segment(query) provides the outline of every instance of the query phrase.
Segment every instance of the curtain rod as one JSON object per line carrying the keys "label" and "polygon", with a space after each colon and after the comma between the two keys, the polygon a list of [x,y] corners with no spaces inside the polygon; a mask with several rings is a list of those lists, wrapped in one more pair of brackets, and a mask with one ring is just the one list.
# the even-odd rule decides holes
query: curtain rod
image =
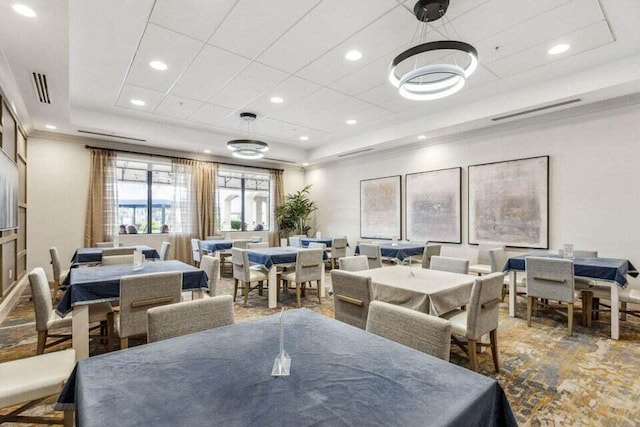
{"label": "curtain rod", "polygon": [[85,145],[85,149],[99,149],[108,150],[116,152],[151,156],[160,157],[172,159],[187,160],[194,160],[201,161],[209,163],[213,163],[221,165],[248,168],[265,170],[272,171],[279,171],[284,172],[284,169],[280,169],[263,167],[253,166],[249,166],[238,164],[205,160],[201,160],[190,158],[176,156],[172,156],[159,154],[154,154],[139,152],[131,150],[119,149],[115,149]]}

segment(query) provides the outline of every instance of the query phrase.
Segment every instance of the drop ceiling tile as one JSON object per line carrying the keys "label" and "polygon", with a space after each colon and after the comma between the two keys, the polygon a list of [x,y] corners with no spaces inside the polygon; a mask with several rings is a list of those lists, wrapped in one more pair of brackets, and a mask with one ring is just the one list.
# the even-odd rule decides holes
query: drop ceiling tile
{"label": "drop ceiling tile", "polygon": [[223,120],[234,112],[235,110],[212,104],[205,103],[188,119],[192,121],[211,125],[215,125]]}
{"label": "drop ceiling tile", "polygon": [[321,4],[304,17],[291,29],[260,55],[259,60],[264,63],[291,72],[295,72],[318,57],[397,5],[394,0],[324,0]]}
{"label": "drop ceiling tile", "polygon": [[192,115],[195,111],[203,105],[203,103],[186,98],[172,95],[168,95],[159,105],[155,111],[156,114],[181,119],[186,119]]}
{"label": "drop ceiling tile", "polygon": [[[128,74],[126,82],[130,84],[162,92],[166,92],[184,70],[189,65],[200,49],[203,44],[193,39],[149,23],[146,29]],[[151,68],[148,64],[154,60],[159,60],[167,63],[168,69],[164,71],[158,71]]]}
{"label": "drop ceiling tile", "polygon": [[350,97],[332,89],[325,88],[313,93],[290,106],[272,114],[271,117],[277,119],[294,123],[299,123],[309,116],[315,113],[346,101]]}
{"label": "drop ceiling tile", "polygon": [[239,108],[249,103],[266,91],[270,90],[288,77],[286,73],[256,62],[253,62],[240,73],[229,83],[211,97],[210,102],[230,108]]}
{"label": "drop ceiling tile", "polygon": [[273,3],[268,1],[240,0],[220,27],[209,41],[209,43],[250,58],[256,57],[274,42],[302,17],[306,13],[319,3],[319,0],[279,0],[275,8]]}
{"label": "drop ceiling tile", "polygon": [[387,81],[375,87],[368,90],[357,95],[357,98],[367,102],[381,106],[396,99],[399,95],[398,93],[398,89],[394,87]]}
{"label": "drop ceiling tile", "polygon": [[393,58],[385,56],[350,74],[340,79],[329,85],[329,87],[350,95],[355,95],[366,91],[377,86],[382,83],[387,81],[388,68]]}
{"label": "drop ceiling tile", "polygon": [[[258,98],[243,108],[249,111],[253,111],[263,117],[274,113],[290,106],[299,100],[321,89],[322,87],[309,81],[293,76],[291,76],[272,89],[267,91]],[[277,96],[283,98],[283,102],[278,104],[270,102],[270,99]]]}
{"label": "drop ceiling tile", "polygon": [[[151,112],[155,110],[162,100],[164,93],[126,84],[124,84],[119,97],[116,103],[117,106],[127,108],[138,111],[144,111]],[[133,99],[140,100],[146,103],[144,106],[135,106],[129,102]]]}
{"label": "drop ceiling tile", "polygon": [[[491,71],[504,78],[513,75],[563,59],[615,41],[605,20],[597,23],[554,40],[536,46],[492,63],[484,65]],[[571,45],[570,50],[563,54],[557,55],[549,55],[547,50],[558,43],[567,43]]]}
{"label": "drop ceiling tile", "polygon": [[150,19],[151,22],[202,41],[207,41],[227,15],[237,1],[235,0],[192,0],[186,1],[164,0],[157,0],[153,9]]}
{"label": "drop ceiling tile", "polygon": [[310,116],[305,123],[316,128],[332,131],[336,130],[347,129],[346,121],[352,119],[357,120],[360,124],[374,119],[375,114],[384,111],[378,107],[374,107],[372,105],[354,98],[351,98],[344,102]]}
{"label": "drop ceiling tile", "polygon": [[179,96],[183,96],[202,101],[207,100],[249,64],[249,60],[245,58],[207,44],[171,90],[171,93]]}

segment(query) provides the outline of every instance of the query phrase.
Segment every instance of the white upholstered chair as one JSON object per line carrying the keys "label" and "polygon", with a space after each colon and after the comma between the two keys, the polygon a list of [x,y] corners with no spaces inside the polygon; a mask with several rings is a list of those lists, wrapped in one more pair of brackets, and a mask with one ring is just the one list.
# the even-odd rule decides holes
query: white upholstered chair
{"label": "white upholstered chair", "polygon": [[333,238],[331,247],[329,253],[332,268],[335,268],[336,261],[347,256],[347,246],[348,242],[346,237],[337,237]]}
{"label": "white upholstered chair", "polygon": [[431,259],[430,269],[435,270],[444,271],[461,274],[468,274],[468,269],[469,261],[465,259],[448,257],[438,256],[433,256]]}
{"label": "white upholstered chair", "polygon": [[170,242],[166,241],[162,242],[159,254],[159,261],[165,261],[169,259],[171,244]]}
{"label": "white upholstered chair", "polygon": [[254,242],[250,239],[235,239],[234,238],[232,247],[234,248],[247,249],[247,245],[251,243],[257,243],[259,242]]}
{"label": "white upholstered chair", "polygon": [[429,269],[431,265],[431,260],[433,256],[440,256],[442,246],[439,244],[426,244],[423,252],[422,261],[422,269]]}
{"label": "white upholstered chair", "polygon": [[283,272],[281,279],[286,283],[296,283],[296,295],[298,307],[301,307],[301,293],[305,284],[315,281],[317,282],[318,301],[321,303],[321,289],[320,289],[322,277],[323,250],[319,248],[315,249],[299,249],[296,259],[296,267],[294,271],[287,272]]}
{"label": "white upholstered chair", "polygon": [[380,245],[376,244],[362,243],[359,246],[359,250],[360,254],[366,256],[368,260],[369,265],[369,269],[382,268],[382,258]]}
{"label": "white upholstered chair", "polygon": [[371,277],[360,276],[344,270],[333,270],[331,274],[333,291],[335,319],[362,329],[366,328],[369,306],[372,296],[371,281]]}
{"label": "white upholstered chair", "polygon": [[252,249],[269,248],[269,242],[250,242],[246,244],[246,249]]}
{"label": "white upholstered chair", "polygon": [[[122,264],[133,264],[134,255],[113,255],[111,256],[103,256],[101,263],[104,266]],[[142,262],[145,262],[146,258],[144,254],[142,256]]]}
{"label": "white upholstered chair", "polygon": [[127,255],[131,255],[135,252],[136,248],[134,247],[128,246],[130,247],[124,247],[112,248],[114,247],[107,248],[103,248],[102,254],[103,258],[107,256]]}
{"label": "white upholstered chair", "polygon": [[56,247],[52,247],[49,249],[50,253],[54,283],[54,285],[57,293],[59,291],[65,291],[62,289],[62,285],[65,280],[67,275],[69,274],[69,270],[62,270],[61,265],[61,261],[60,257],[59,252]]}
{"label": "white upholstered chair", "polygon": [[491,264],[489,256],[489,250],[500,248],[504,250],[505,246],[500,244],[492,243],[485,243],[479,245],[477,260],[476,264],[470,265],[468,270],[470,274],[476,274],[480,275],[484,274],[488,274],[492,272]]}
{"label": "white upholstered chair", "polygon": [[220,265],[220,259],[210,255],[202,256],[200,264],[200,269],[204,271],[207,275],[208,279],[208,283],[209,295],[212,297],[216,295],[218,279],[219,279]]}
{"label": "white upholstered chair", "polygon": [[367,257],[364,255],[353,256],[343,257],[338,259],[338,265],[340,270],[347,271],[360,271],[369,269],[369,263]]}
{"label": "white upholstered chair", "polygon": [[193,263],[197,266],[200,262],[201,258],[201,249],[200,240],[198,239],[191,239],[191,247]]}
{"label": "white upholstered chair", "polygon": [[447,320],[403,307],[379,301],[374,301],[370,303],[366,330],[370,332],[422,352],[449,361],[451,340],[451,323]]}
{"label": "white upholstered chair", "polygon": [[248,301],[248,297],[250,290],[255,288],[251,288],[252,283],[258,283],[257,287],[261,288],[264,282],[268,280],[268,276],[264,271],[250,268],[250,264],[248,258],[247,250],[233,247],[231,250],[232,256],[231,254],[233,268],[234,290],[233,299],[235,300],[237,293],[238,287],[242,285],[244,300],[244,306],[247,306]]}

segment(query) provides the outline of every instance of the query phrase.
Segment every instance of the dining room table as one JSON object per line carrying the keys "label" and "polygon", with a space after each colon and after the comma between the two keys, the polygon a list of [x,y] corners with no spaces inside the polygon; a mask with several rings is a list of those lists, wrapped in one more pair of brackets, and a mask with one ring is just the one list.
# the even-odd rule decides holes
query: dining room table
{"label": "dining room table", "polygon": [[[289,246],[283,247],[256,248],[247,250],[248,259],[251,264],[260,266],[264,269],[268,276],[268,307],[273,308],[277,307],[278,284],[277,271],[278,266],[295,265],[298,253],[302,248]],[[322,262],[321,269],[320,297],[325,297],[326,293],[325,288],[325,266]],[[323,251],[323,260],[325,261],[329,259],[326,251]]]}
{"label": "dining room table", "polygon": [[[103,251],[104,248],[93,247],[89,248],[78,248],[75,252],[71,260],[72,267],[73,266],[90,263],[99,263],[102,261]],[[119,246],[118,249],[132,248],[135,250],[141,250],[147,260],[154,259],[159,259],[159,254],[156,249],[145,245],[135,245],[133,246]]]}
{"label": "dining room table", "polygon": [[[374,244],[378,244],[381,249],[381,255],[383,258],[387,258],[400,263],[412,256],[422,256],[425,247],[425,243],[415,242],[374,242]],[[355,249],[355,254],[357,255],[361,252],[358,244]]]}
{"label": "dining room table", "polygon": [[331,248],[332,246],[333,239],[329,238],[308,237],[310,238],[300,238],[299,242],[300,240],[301,247],[306,248],[309,246],[309,243],[320,243],[324,244],[327,248]]}
{"label": "dining room table", "polygon": [[77,359],[80,360],[89,357],[89,305],[97,303],[115,301],[119,301],[120,285],[120,279],[125,276],[174,271],[182,272],[183,276],[182,287],[183,291],[192,291],[194,298],[201,298],[204,290],[208,289],[208,277],[204,271],[185,263],[175,260],[143,263],[142,268],[136,269],[132,263],[103,266],[72,268],[65,281],[66,290],[56,308],[56,313],[63,317],[72,312],[72,339]]}
{"label": "dining room table", "polygon": [[309,310],[297,309],[283,312],[284,351],[291,357],[290,375],[272,376],[274,360],[280,351],[280,315],[274,315],[195,333],[82,360],[76,366],[55,404],[56,410],[76,410],[76,425],[85,427],[111,425],[124,426],[203,426],[207,425],[228,426],[350,426],[355,425],[378,426],[400,425],[405,426],[516,426],[515,418],[501,385],[495,380]]}
{"label": "dining room table", "polygon": [[[597,281],[600,284],[607,285],[610,290],[611,312],[611,339],[619,339],[619,289],[624,288],[628,285],[627,275],[637,278],[639,273],[629,260],[623,259],[596,257],[573,257],[574,271],[574,276]],[[509,273],[509,290],[508,301],[510,317],[516,317],[516,272],[526,272],[526,258],[530,256],[556,258],[563,258],[563,255],[548,251],[539,251],[509,258],[503,270]]]}
{"label": "dining room table", "polygon": [[202,250],[210,253],[214,253],[219,251],[230,250],[233,246],[233,240],[201,240],[200,243]]}

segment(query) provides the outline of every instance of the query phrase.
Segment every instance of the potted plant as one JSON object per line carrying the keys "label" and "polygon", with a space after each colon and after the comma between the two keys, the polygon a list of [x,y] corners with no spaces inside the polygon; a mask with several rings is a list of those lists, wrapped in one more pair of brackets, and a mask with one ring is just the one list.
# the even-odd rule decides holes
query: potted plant
{"label": "potted plant", "polygon": [[311,228],[308,224],[309,217],[317,208],[315,201],[310,200],[309,195],[310,184],[293,194],[288,194],[283,205],[276,208],[276,219],[279,227],[280,237],[287,237],[292,234],[306,235]]}

